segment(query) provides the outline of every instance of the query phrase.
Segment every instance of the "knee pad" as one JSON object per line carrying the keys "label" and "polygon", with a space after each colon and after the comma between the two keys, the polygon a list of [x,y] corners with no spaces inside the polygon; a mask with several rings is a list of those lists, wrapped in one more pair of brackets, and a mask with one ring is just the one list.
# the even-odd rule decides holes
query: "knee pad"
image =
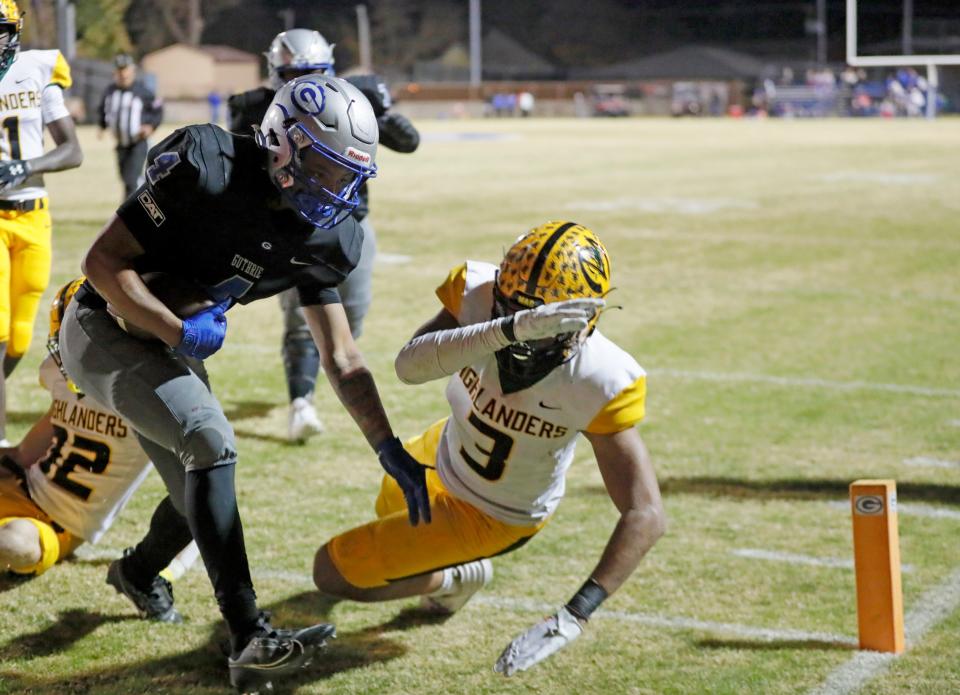
{"label": "knee pad", "polygon": [[237,457],[234,432],[222,413],[218,413],[219,417],[209,417],[187,428],[183,440],[182,448],[179,453],[181,462],[188,471],[215,467],[220,465],[235,464]]}
{"label": "knee pad", "polygon": [[0,529],[11,522],[18,519],[30,522],[37,528],[39,534],[41,547],[41,558],[37,563],[29,567],[18,570],[10,570],[17,574],[26,575],[40,575],[55,564],[59,558],[60,550],[60,543],[56,533],[50,525],[40,520],[28,517],[7,517],[0,520]]}

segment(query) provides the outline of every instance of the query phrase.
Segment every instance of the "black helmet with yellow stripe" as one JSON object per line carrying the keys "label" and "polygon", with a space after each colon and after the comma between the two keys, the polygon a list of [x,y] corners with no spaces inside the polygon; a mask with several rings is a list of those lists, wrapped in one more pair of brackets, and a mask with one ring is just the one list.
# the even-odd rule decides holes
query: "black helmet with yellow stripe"
{"label": "black helmet with yellow stripe", "polygon": [[[518,239],[506,253],[500,266],[494,288],[494,317],[500,317],[548,303],[581,298],[603,298],[610,291],[611,265],[606,248],[594,232],[581,224],[569,221],[551,221],[535,228]],[[581,340],[593,331],[599,317],[598,312],[583,333],[562,335],[530,343],[516,343],[498,352],[497,357],[502,376],[507,376],[512,388],[504,387],[508,391],[516,391],[536,383],[557,366],[573,356]]]}

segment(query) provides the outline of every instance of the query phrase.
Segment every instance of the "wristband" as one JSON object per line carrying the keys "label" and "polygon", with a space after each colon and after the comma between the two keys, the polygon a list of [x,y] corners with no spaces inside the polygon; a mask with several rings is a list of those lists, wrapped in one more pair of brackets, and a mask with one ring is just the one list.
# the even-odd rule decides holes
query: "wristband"
{"label": "wristband", "polygon": [[608,596],[607,591],[597,582],[593,578],[589,578],[584,584],[565,606],[569,612],[578,618],[587,621],[593,612]]}
{"label": "wristband", "polygon": [[504,335],[510,342],[512,344],[517,342],[515,331],[515,323],[514,316],[511,315],[501,322],[500,327]]}

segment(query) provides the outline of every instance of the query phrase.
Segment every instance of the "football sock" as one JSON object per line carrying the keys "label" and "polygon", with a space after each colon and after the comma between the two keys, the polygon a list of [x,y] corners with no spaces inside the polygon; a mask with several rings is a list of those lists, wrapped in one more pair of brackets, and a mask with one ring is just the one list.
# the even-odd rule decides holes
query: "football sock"
{"label": "football sock", "polygon": [[242,526],[238,509],[234,484],[235,464],[228,464],[211,468],[187,470],[185,498],[188,521],[204,562],[222,614],[229,626],[233,651],[241,649],[258,630],[258,612],[244,544]]}
{"label": "football sock", "polygon": [[143,591],[149,590],[156,575],[167,566],[192,539],[192,535],[186,519],[175,509],[168,495],[160,503],[152,516],[148,532],[131,554],[123,558],[122,563],[123,573],[135,587]]}
{"label": "football sock", "polygon": [[454,568],[445,568],[442,572],[443,576],[441,584],[439,588],[429,594],[431,596],[441,596],[450,592],[453,587],[455,576],[455,572]]}

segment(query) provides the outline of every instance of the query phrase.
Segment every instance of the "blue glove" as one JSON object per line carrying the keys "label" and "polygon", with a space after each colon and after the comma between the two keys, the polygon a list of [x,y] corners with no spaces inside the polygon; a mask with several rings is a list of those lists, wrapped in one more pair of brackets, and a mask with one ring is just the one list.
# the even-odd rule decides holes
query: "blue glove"
{"label": "blue glove", "polygon": [[381,465],[387,473],[395,479],[402,491],[407,505],[411,525],[416,526],[422,516],[425,523],[431,523],[431,512],[425,477],[426,467],[414,459],[404,448],[398,438],[393,437],[381,443],[377,448],[378,457]]}
{"label": "blue glove", "polygon": [[230,306],[232,299],[228,298],[216,305],[183,319],[183,335],[180,343],[175,347],[175,351],[182,355],[199,359],[205,359],[220,349],[223,344],[227,327],[225,312]]}

